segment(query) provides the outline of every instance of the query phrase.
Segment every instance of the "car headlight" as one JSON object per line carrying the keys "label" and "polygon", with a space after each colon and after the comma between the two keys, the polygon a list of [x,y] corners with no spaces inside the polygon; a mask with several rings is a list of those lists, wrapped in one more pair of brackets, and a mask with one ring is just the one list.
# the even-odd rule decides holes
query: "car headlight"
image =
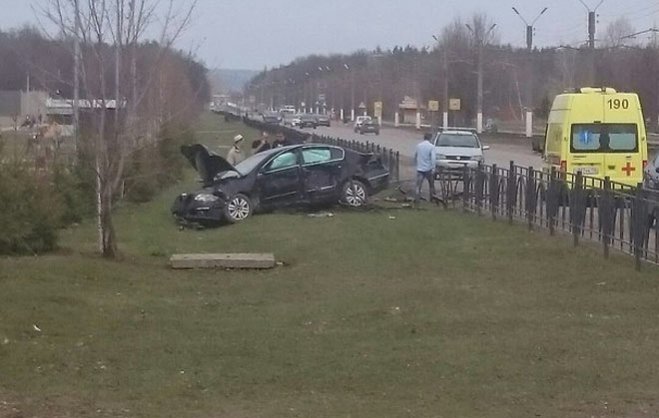
{"label": "car headlight", "polygon": [[477,155],[472,157],[472,160],[480,162],[483,162],[484,160],[484,156],[482,155]]}
{"label": "car headlight", "polygon": [[446,160],[446,155],[442,154],[437,154],[436,157],[437,160]]}
{"label": "car headlight", "polygon": [[211,194],[200,194],[196,195],[194,200],[198,202],[209,203],[219,200],[220,199],[216,196]]}

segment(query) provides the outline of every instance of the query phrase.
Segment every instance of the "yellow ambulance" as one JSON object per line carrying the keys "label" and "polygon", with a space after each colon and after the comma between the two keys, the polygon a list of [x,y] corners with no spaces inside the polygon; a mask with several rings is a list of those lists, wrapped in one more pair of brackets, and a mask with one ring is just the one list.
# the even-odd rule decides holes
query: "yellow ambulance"
{"label": "yellow ambulance", "polygon": [[582,88],[577,91],[556,96],[549,115],[545,140],[544,158],[546,170],[554,167],[563,172],[575,174],[580,171],[585,176],[603,179],[607,176],[614,182],[635,186],[643,181],[643,173],[648,159],[646,131],[640,101],[636,93],[620,93],[611,88]]}

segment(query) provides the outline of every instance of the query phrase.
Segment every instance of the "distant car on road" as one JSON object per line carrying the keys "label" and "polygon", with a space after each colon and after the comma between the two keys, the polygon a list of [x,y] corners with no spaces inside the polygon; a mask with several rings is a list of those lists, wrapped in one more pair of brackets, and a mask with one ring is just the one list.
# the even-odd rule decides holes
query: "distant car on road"
{"label": "distant car on road", "polygon": [[355,120],[354,127],[354,131],[355,133],[359,132],[359,129],[364,122],[368,120],[372,120],[370,116],[357,116]]}
{"label": "distant car on road", "polygon": [[291,127],[295,127],[299,126],[301,115],[299,114],[297,114],[290,117],[286,117],[284,120],[284,124],[286,125],[290,125]]}
{"label": "distant car on road", "polygon": [[330,127],[331,125],[330,119],[329,115],[315,115],[316,119],[317,126],[323,126]]}
{"label": "distant car on road", "polygon": [[302,116],[301,114],[299,121],[297,125],[299,128],[303,128],[310,127],[314,129],[316,129],[318,125],[317,120],[315,116],[310,114],[303,114]]}
{"label": "distant car on road", "polygon": [[457,130],[451,130],[441,131],[434,137],[434,143],[436,150],[436,162],[437,172],[441,171],[452,176],[462,177],[464,167],[476,168],[485,161],[483,151],[489,149],[489,146],[483,146],[480,141],[476,133],[468,130]]}
{"label": "distant car on road", "polygon": [[362,123],[358,129],[359,133],[362,135],[366,133],[374,133],[379,136],[380,131],[380,127],[377,121],[373,120],[367,120],[363,122]]}
{"label": "distant car on road", "polygon": [[267,124],[273,124],[277,125],[281,123],[282,119],[282,118],[278,113],[274,112],[264,112],[262,115],[263,122]]}
{"label": "distant car on road", "polygon": [[234,167],[220,156],[211,152],[203,145],[182,146],[181,152],[199,173],[203,184],[203,190],[178,195],[172,207],[171,212],[179,220],[204,224],[215,224],[221,222],[236,223],[244,220],[257,211],[264,211],[293,206],[300,207],[331,205],[339,202],[352,207],[362,207],[367,203],[369,196],[386,188],[389,180],[389,172],[380,159],[371,154],[365,154],[340,147],[317,144],[305,144],[281,147],[262,152],[248,158]]}

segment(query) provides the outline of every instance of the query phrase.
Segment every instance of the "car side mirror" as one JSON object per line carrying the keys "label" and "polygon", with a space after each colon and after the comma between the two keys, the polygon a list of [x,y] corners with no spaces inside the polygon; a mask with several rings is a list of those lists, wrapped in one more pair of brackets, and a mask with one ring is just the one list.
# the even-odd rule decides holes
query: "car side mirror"
{"label": "car side mirror", "polygon": [[489,150],[490,148],[490,146],[486,145],[484,146],[482,146],[482,150],[485,151]]}

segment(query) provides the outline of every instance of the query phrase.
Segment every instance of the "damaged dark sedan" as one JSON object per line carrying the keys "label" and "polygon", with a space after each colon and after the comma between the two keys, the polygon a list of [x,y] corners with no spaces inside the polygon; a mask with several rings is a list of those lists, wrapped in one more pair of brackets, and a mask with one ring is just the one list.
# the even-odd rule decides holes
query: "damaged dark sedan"
{"label": "damaged dark sedan", "polygon": [[234,167],[223,158],[209,151],[205,146],[197,144],[180,148],[182,153],[199,173],[204,189],[191,193],[184,193],[177,197],[172,207],[172,212],[179,221],[207,224],[223,222],[234,223],[245,220],[255,212],[272,210],[287,207],[317,207],[341,203],[353,207],[360,207],[366,204],[369,196],[387,187],[389,179],[389,171],[376,156],[334,146],[315,144],[305,144],[282,147],[260,153],[248,158]]}

